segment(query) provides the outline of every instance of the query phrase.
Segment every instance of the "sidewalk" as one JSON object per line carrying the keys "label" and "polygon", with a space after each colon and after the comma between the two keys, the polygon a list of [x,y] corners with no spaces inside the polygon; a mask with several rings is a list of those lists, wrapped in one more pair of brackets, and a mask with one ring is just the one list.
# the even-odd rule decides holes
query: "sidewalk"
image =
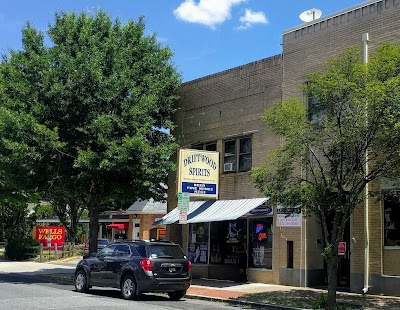
{"label": "sidewalk", "polygon": [[[227,299],[230,301],[249,302],[258,305],[265,305],[267,309],[304,309],[299,306],[278,306],[284,304],[288,305],[283,301],[287,300],[299,305],[306,300],[311,301],[317,300],[322,293],[326,293],[325,290],[319,289],[296,287],[270,284],[254,283],[241,284],[227,281],[223,281],[204,279],[194,279],[191,286],[188,291],[188,295],[201,298],[205,297],[216,300],[223,299]],[[355,306],[359,309],[373,309],[396,310],[400,310],[400,297],[383,296],[373,295],[365,295],[353,293],[337,292],[337,301]]]}
{"label": "sidewalk", "polygon": [[[316,300],[324,290],[257,283],[237,283],[229,281],[225,281],[205,279],[193,279],[191,287],[188,289],[186,298],[195,298],[226,302],[238,304],[250,304],[262,306],[265,309],[296,309],[272,304],[286,304],[285,300],[298,300],[300,305],[303,300]],[[70,283],[72,283],[75,266],[79,258],[72,258],[76,260],[68,260],[47,263],[29,262],[18,262],[4,261],[0,260],[0,273],[13,273],[32,276]],[[360,309],[380,309],[391,310],[400,309],[400,297],[391,297],[338,292],[338,301],[344,301],[353,305],[358,305]]]}

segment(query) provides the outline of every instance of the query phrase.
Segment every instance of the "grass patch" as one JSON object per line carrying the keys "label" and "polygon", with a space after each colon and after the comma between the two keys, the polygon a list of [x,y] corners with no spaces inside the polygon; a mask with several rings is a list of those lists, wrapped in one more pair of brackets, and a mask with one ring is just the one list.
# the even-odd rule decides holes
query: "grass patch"
{"label": "grass patch", "polygon": [[0,258],[4,259],[5,257],[5,248],[0,248]]}

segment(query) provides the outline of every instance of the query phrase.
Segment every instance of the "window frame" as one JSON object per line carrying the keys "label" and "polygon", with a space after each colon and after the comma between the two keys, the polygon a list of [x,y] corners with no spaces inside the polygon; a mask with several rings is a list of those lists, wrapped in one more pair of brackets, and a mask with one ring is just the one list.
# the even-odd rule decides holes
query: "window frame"
{"label": "window frame", "polygon": [[[114,249],[113,256],[118,257],[129,257],[133,254],[132,253],[130,246],[127,244],[117,244],[117,245]],[[119,251],[118,248],[122,248],[123,247],[128,249],[128,252],[124,251]],[[126,255],[121,255],[121,252],[128,254]]]}
{"label": "window frame", "polygon": [[[386,245],[387,239],[391,239],[386,237],[387,231],[388,230],[386,227],[387,222],[386,217],[385,196],[389,194],[389,196],[391,192],[398,192],[399,198],[400,196],[400,190],[398,189],[395,189],[391,190],[382,190],[382,203],[381,201],[382,209],[382,240],[384,249],[387,249],[400,250],[400,245]],[[400,200],[398,203],[398,208],[400,208]],[[396,229],[394,230],[400,230],[400,228]]]}
{"label": "window frame", "polygon": [[[261,217],[252,217],[248,218],[248,233],[249,237],[248,244],[248,268],[256,269],[261,270],[267,270],[272,271],[274,268],[274,216],[263,216]],[[267,263],[269,262],[269,258],[266,258],[266,263],[262,264],[255,264],[255,261],[258,260],[256,251],[255,253],[253,247],[255,243],[259,243],[267,249],[271,249],[270,267],[267,267]],[[262,241],[255,237],[256,233],[253,229],[255,228],[253,224],[258,221],[262,221],[270,224],[264,228],[264,229],[270,232],[269,236],[267,232],[267,241]],[[264,256],[267,251],[264,250],[263,256]]]}
{"label": "window frame", "polygon": [[[233,138],[230,138],[223,140],[223,173],[230,173],[245,172],[251,170],[253,163],[253,136],[241,136]],[[235,153],[226,153],[226,143],[230,142],[235,141]],[[240,166],[241,159],[245,156],[250,156],[250,166],[242,168]],[[250,143],[250,151],[246,152],[241,152],[242,141],[246,140],[247,138]],[[225,171],[224,167],[225,163],[233,163],[230,161],[228,161],[225,159],[234,157],[233,167],[235,168],[231,171]]]}
{"label": "window frame", "polygon": [[[217,151],[217,142],[215,141],[208,141],[210,142],[206,142],[193,144],[189,147],[192,149],[200,150],[211,151]],[[215,150],[210,150],[206,148],[210,146],[215,146]]]}

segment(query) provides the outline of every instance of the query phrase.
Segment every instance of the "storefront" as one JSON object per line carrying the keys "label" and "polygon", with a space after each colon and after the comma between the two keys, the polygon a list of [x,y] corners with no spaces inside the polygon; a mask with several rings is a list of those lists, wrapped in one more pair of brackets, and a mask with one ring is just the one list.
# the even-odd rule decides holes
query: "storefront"
{"label": "storefront", "polygon": [[[191,202],[188,214],[188,223],[184,229],[183,247],[187,249],[187,254],[193,265],[193,276],[238,281],[246,281],[247,269],[251,268],[272,269],[273,241],[273,207],[266,205],[268,198],[259,198],[257,199],[224,200],[201,202]],[[175,208],[160,221],[165,224],[175,224],[178,220],[178,212]]]}

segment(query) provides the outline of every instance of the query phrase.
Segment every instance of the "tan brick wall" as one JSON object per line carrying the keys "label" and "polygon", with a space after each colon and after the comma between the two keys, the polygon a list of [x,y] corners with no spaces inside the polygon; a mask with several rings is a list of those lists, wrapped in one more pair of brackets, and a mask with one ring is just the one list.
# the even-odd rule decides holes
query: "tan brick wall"
{"label": "tan brick wall", "polygon": [[[388,41],[398,44],[400,43],[399,29],[400,11],[400,0],[384,0],[371,3],[361,3],[357,9],[343,11],[339,14],[333,14],[329,18],[317,20],[314,24],[296,28],[285,33],[283,37],[283,100],[293,96],[303,97],[302,85],[307,81],[306,74],[322,69],[325,62],[328,58],[337,55],[347,47],[357,45],[361,48],[362,43],[361,38],[363,33],[369,33],[369,49],[370,53],[381,43]],[[381,275],[384,271],[393,274],[398,274],[396,267],[390,268],[394,256],[393,251],[383,251],[383,214],[380,202],[373,198],[369,198],[369,217],[368,221],[370,230],[369,234],[370,238],[369,248],[370,256],[369,272],[373,275]],[[364,274],[365,249],[364,236],[364,204],[361,204],[354,213],[351,220],[351,273],[358,274]],[[379,191],[379,181],[371,183],[371,190]],[[314,245],[313,256],[318,254],[318,250]],[[313,247],[311,240],[308,249]]]}
{"label": "tan brick wall", "polygon": [[[253,166],[259,165],[264,161],[267,151],[277,146],[280,142],[279,138],[267,130],[264,123],[260,118],[266,107],[270,106],[276,100],[281,98],[281,57],[278,55],[215,74],[183,84],[180,90],[180,100],[175,118],[177,127],[173,133],[177,138],[181,147],[188,147],[196,143],[216,141],[218,150],[221,155],[220,160],[222,164],[223,142],[226,138],[245,136],[251,133],[252,137],[252,156]],[[223,174],[221,163],[220,172],[219,199],[236,199],[262,197],[261,193],[251,184],[250,172]],[[170,172],[168,179],[168,212],[177,206],[177,172]],[[180,225],[168,225],[167,235],[169,239],[182,244],[182,234]]]}
{"label": "tan brick wall", "polygon": [[384,255],[383,262],[383,274],[389,276],[400,276],[399,252],[399,249],[388,250],[388,249],[383,251],[383,257]]}
{"label": "tan brick wall", "polygon": [[[280,143],[280,139],[266,128],[260,117],[265,109],[278,99],[286,99],[292,96],[303,97],[302,85],[306,82],[308,73],[321,69],[328,58],[336,55],[348,47],[354,45],[361,46],[361,34],[368,32],[370,37],[369,47],[371,52],[381,43],[389,40],[395,43],[400,43],[399,27],[400,13],[400,0],[383,0],[362,4],[356,9],[343,11],[326,19],[322,18],[313,24],[285,32],[283,38],[283,54],[272,57],[186,83],[180,89],[181,99],[175,116],[177,127],[173,133],[182,147],[187,147],[194,143],[216,141],[218,151],[222,152],[224,139],[234,136],[240,136],[251,132],[253,137],[253,167],[262,164],[269,149],[273,149]],[[254,269],[249,271],[249,279],[259,282],[279,283],[279,268],[285,268],[287,259],[286,240],[294,241],[294,269],[323,269],[322,248],[317,243],[320,233],[319,225],[311,218],[303,222],[303,228],[279,228],[274,226],[273,271],[262,271]],[[379,276],[383,273],[399,275],[398,267],[390,267],[395,258],[395,251],[383,251],[382,233],[383,227],[383,213],[380,203],[372,197],[369,201],[370,253],[370,272]],[[251,183],[250,172],[220,175],[220,199],[254,198],[262,196]],[[351,219],[351,273],[362,274],[364,270],[364,204],[356,209]],[[176,172],[169,174],[168,211],[176,207]],[[182,243],[182,231],[180,225],[168,225],[168,237],[172,240]],[[379,181],[370,186],[375,190],[379,190]],[[307,259],[301,250],[307,247]]]}
{"label": "tan brick wall", "polygon": [[127,239],[130,239],[132,235],[132,223],[134,219],[139,219],[140,221],[140,233],[139,231],[140,237],[138,238],[145,240],[149,240],[150,238],[150,230],[154,228],[161,228],[166,229],[166,225],[153,225],[154,222],[156,218],[160,218],[164,216],[164,214],[139,214],[135,215],[130,213],[129,217],[129,221],[130,225],[129,224],[128,234],[129,238]]}
{"label": "tan brick wall", "polygon": [[[268,130],[260,118],[265,109],[275,101],[281,99],[281,90],[282,76],[280,55],[278,55],[187,83],[182,86],[180,91],[181,97],[180,104],[176,117],[178,126],[174,132],[182,147],[188,147],[195,143],[213,141],[217,142],[217,151],[221,153],[220,162],[223,163],[223,142],[226,138],[245,136],[251,132],[252,138],[252,160],[253,166],[261,165],[264,161],[268,151],[277,147],[281,139]],[[223,173],[221,164],[220,170],[219,199],[238,199],[260,197],[264,196],[251,184],[251,172]],[[273,270],[258,273],[253,269],[249,271],[249,280],[267,283],[279,283],[279,267],[285,265],[287,260],[286,245],[286,240],[280,237],[280,231],[274,226]],[[168,211],[176,207],[176,173],[171,173],[169,176]],[[295,262],[299,265],[300,238],[298,229],[287,230],[289,237],[295,240]],[[180,225],[168,225],[170,237],[182,241],[187,241],[186,231],[182,234]]]}

